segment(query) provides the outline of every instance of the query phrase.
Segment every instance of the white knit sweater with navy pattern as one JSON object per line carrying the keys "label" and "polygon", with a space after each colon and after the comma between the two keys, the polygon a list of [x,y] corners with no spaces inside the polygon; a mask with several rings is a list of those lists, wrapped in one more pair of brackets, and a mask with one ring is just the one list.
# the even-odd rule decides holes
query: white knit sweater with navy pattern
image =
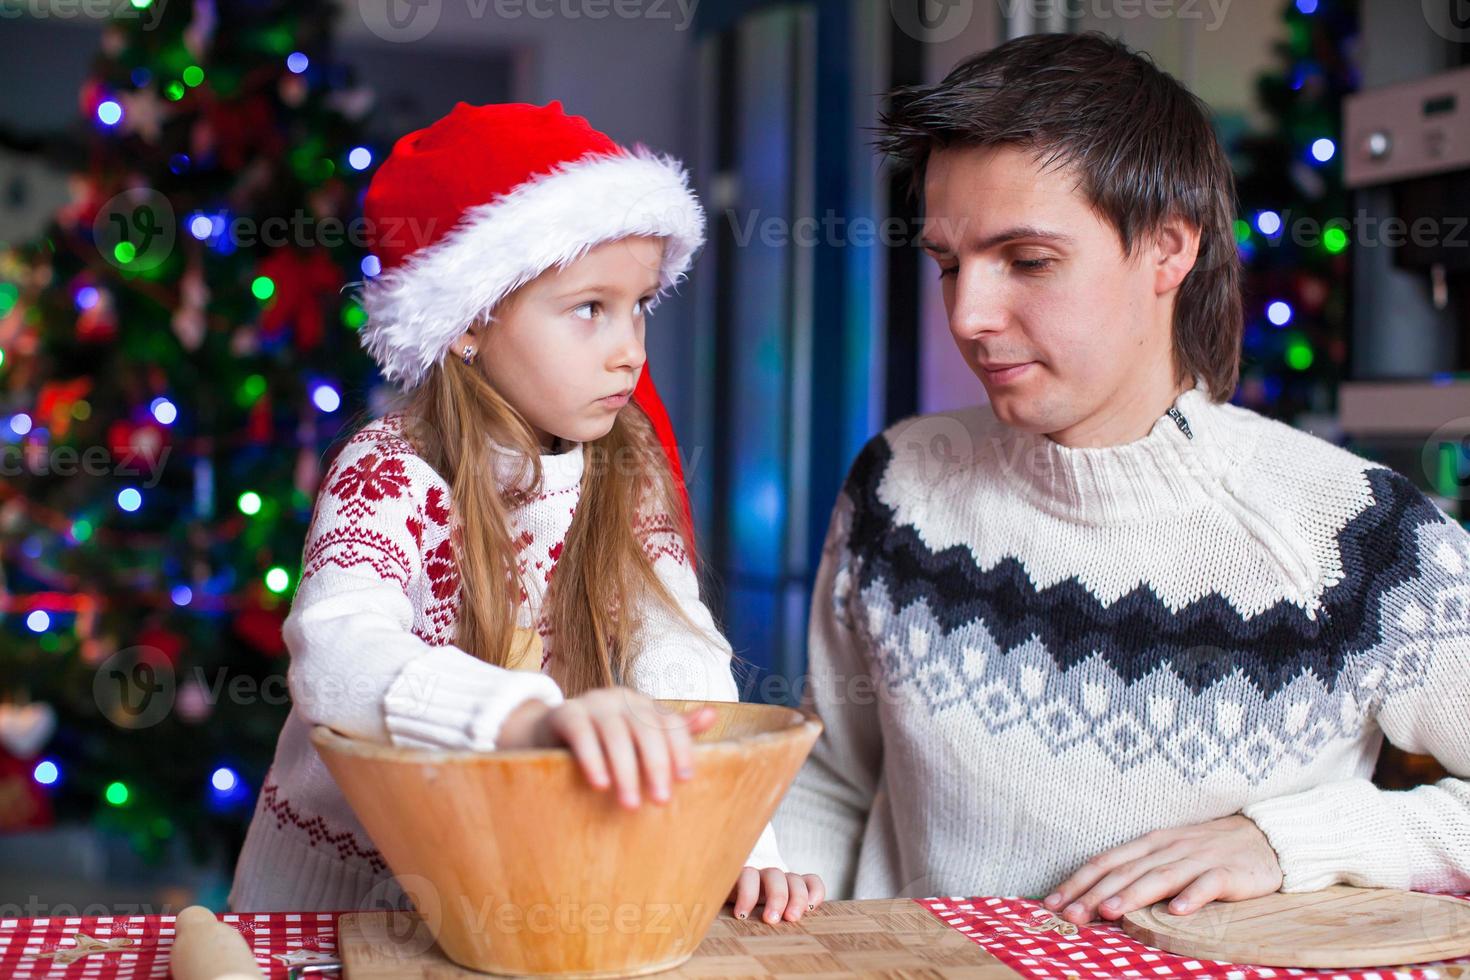
{"label": "white knit sweater with navy pattern", "polygon": [[[1470,537],[1403,477],[1306,434],[1233,406],[1215,404],[1195,388],[1139,441],[1117,447],[1073,449],[1010,429],[981,408],[910,419],[869,442],[853,466],[833,515],[813,599],[807,703],[826,728],[774,821],[784,855],[793,864],[825,876],[831,896],[1045,895],[1091,856],[1151,831],[1243,813],[1262,829],[1279,856],[1288,892],[1341,884],[1470,892],[1470,581]],[[1409,791],[1384,792],[1368,781],[1385,738],[1409,752],[1434,754],[1454,777]]]}

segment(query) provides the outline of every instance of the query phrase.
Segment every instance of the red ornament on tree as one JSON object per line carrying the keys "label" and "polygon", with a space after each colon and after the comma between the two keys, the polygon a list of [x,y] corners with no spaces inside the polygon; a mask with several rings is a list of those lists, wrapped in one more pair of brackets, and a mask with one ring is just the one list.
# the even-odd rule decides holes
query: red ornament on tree
{"label": "red ornament on tree", "polygon": [[257,274],[269,277],[275,286],[261,319],[261,327],[264,337],[272,340],[279,337],[289,324],[293,329],[296,349],[305,352],[320,346],[324,335],[325,319],[322,300],[335,296],[343,282],[340,270],[327,254],[320,250],[300,251],[283,247],[273,252],[257,265]]}
{"label": "red ornament on tree", "polygon": [[135,465],[143,464],[151,466],[156,463],[168,441],[167,432],[159,425],[152,423],[134,424],[125,420],[117,420],[110,425],[108,431],[109,448],[118,461]]}
{"label": "red ornament on tree", "polygon": [[255,607],[242,610],[235,618],[233,625],[235,634],[243,641],[264,655],[270,657],[276,657],[285,653],[286,649],[282,636],[282,627],[285,616],[278,611]]}

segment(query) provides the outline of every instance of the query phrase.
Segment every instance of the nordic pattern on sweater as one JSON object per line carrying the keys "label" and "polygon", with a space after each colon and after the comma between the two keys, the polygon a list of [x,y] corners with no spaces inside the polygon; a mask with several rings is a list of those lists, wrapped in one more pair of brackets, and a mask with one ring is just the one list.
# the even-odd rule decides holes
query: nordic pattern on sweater
{"label": "nordic pattern on sweater", "polygon": [[[812,611],[810,699],[828,727],[776,820],[787,857],[828,874],[840,894],[1044,894],[1091,855],[1153,830],[1244,811],[1262,827],[1280,855],[1289,891],[1338,882],[1435,889],[1470,887],[1470,786],[1456,778],[1408,793],[1382,794],[1368,783],[1384,734],[1407,750],[1435,753],[1455,775],[1470,775],[1470,538],[1402,477],[1294,430],[1234,407],[1213,405],[1196,389],[1178,400],[1192,434],[1165,417],[1143,441],[1115,449],[1071,450],[1008,430],[983,409],[912,419],[870,442],[853,466],[833,518]],[[933,446],[936,434],[961,449],[936,479],[906,450]],[[853,697],[853,676],[870,677],[874,697]]]}
{"label": "nordic pattern on sweater", "polygon": [[[555,705],[564,697],[547,671],[556,649],[542,610],[579,498],[583,469],[582,446],[541,458],[544,481],[537,494],[519,500],[509,515],[521,586],[520,628],[536,628],[544,640],[540,670],[510,670],[489,665],[454,646],[461,587],[452,549],[458,533],[447,483],[412,449],[398,415],[369,423],[345,442],[322,482],[303,552],[303,574],[283,630],[291,657],[287,675],[293,700],[236,869],[230,905],[238,911],[358,908],[365,899],[400,900],[385,865],[309,741],[310,728],[318,723],[355,737],[414,747],[491,750],[505,716],[530,697]],[[670,516],[645,508],[634,528],[653,568],[685,614],[682,618],[659,606],[645,608],[630,685],[648,696],[738,701],[729,647],[700,598],[698,581],[676,523]],[[785,867],[769,826],[749,859],[759,867]],[[520,484],[521,461],[507,454],[495,461],[497,482]]]}

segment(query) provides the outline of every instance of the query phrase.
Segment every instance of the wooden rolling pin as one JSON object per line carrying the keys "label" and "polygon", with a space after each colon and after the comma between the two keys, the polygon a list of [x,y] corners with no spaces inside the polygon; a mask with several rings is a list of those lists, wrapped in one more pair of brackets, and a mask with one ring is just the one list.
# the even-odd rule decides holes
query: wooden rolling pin
{"label": "wooden rolling pin", "polygon": [[170,956],[170,970],[174,980],[264,980],[264,975],[258,966],[253,953],[242,935],[231,926],[218,920],[213,912],[201,906],[189,906],[176,915],[176,932]]}

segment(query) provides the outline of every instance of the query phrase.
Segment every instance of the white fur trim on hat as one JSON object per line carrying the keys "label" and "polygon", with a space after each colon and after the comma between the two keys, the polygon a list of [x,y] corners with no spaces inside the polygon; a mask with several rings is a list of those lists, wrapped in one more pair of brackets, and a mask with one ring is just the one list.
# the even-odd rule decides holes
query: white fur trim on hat
{"label": "white fur trim on hat", "polygon": [[465,328],[515,290],[547,270],[574,261],[595,245],[629,236],[653,236],[666,238],[660,276],[661,292],[681,280],[703,238],[704,213],[689,187],[687,174],[676,160],[639,148],[631,151],[583,157],[524,183],[492,201],[466,210],[452,231],[438,241],[409,255],[402,264],[364,282],[360,299],[368,317],[359,338],[387,378],[406,390],[417,386]]}

